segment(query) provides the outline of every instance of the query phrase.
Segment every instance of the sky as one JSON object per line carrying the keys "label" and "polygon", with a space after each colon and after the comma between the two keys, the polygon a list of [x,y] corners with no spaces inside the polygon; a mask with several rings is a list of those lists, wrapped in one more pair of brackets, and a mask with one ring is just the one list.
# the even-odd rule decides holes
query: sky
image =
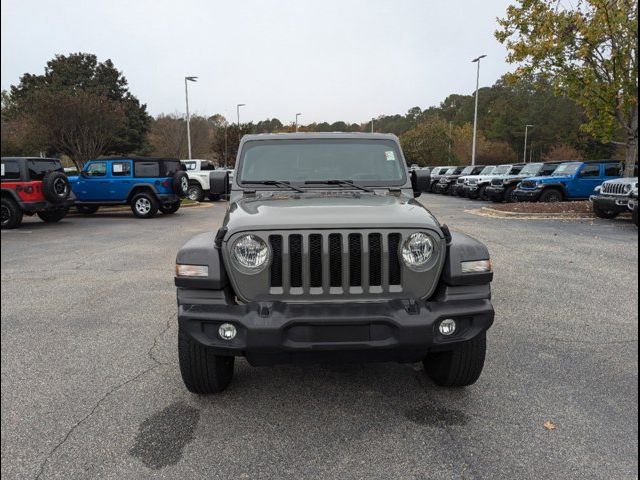
{"label": "sky", "polygon": [[175,1],[153,0],[1,0],[1,88],[8,89],[25,73],[43,73],[46,62],[56,54],[87,52],[96,54],[101,62],[110,58],[127,79],[131,92],[147,105],[150,114],[185,113],[184,76],[199,76],[198,83],[189,83],[190,112],[206,115],[221,113],[231,121],[236,121],[236,104],[243,103],[241,121],[255,121],[276,117],[286,124],[294,121],[296,112],[302,113],[300,123],[345,121],[360,123],[383,114],[404,113],[413,106],[424,108],[438,104],[451,93],[471,94],[475,91],[476,71],[471,59],[486,53],[481,65],[480,86],[488,86],[512,68],[505,61],[506,49],[495,40],[496,17],[504,16],[509,0],[243,0]]}

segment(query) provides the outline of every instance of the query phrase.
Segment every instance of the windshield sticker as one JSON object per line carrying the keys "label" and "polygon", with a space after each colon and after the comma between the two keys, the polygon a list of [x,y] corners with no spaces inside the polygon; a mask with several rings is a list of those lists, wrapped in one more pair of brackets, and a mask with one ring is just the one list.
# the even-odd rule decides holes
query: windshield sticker
{"label": "windshield sticker", "polygon": [[396,159],[394,151],[385,151],[385,156],[387,161],[395,161]]}

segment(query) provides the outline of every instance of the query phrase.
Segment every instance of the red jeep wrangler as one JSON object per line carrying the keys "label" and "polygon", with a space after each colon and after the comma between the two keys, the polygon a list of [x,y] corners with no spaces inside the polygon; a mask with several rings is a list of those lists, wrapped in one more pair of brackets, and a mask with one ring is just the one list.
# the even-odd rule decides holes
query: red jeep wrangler
{"label": "red jeep wrangler", "polygon": [[8,229],[15,228],[20,225],[24,214],[29,215],[37,214],[44,222],[56,222],[64,218],[73,202],[70,198],[71,194],[70,184],[64,172],[61,162],[57,159],[31,157],[2,157],[1,162],[1,229]]}

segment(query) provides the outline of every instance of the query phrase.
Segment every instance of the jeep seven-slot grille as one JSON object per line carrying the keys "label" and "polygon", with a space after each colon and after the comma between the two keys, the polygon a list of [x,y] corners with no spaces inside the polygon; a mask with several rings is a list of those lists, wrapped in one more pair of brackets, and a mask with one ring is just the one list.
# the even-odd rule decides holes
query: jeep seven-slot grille
{"label": "jeep seven-slot grille", "polygon": [[491,184],[493,186],[501,186],[503,184],[503,180],[501,179],[492,179]]}
{"label": "jeep seven-slot grille", "polygon": [[400,245],[402,238],[401,233],[312,233],[306,234],[270,235],[268,239],[272,252],[272,260],[270,268],[270,286],[273,293],[338,293],[376,292],[381,293],[391,287],[400,287],[402,282],[402,269],[399,256]]}
{"label": "jeep seven-slot grille", "polygon": [[522,188],[531,189],[536,187],[536,185],[535,181],[524,181],[520,184]]}
{"label": "jeep seven-slot grille", "polygon": [[605,194],[614,195],[626,195],[630,192],[625,188],[629,184],[619,183],[603,183],[601,189],[601,193]]}

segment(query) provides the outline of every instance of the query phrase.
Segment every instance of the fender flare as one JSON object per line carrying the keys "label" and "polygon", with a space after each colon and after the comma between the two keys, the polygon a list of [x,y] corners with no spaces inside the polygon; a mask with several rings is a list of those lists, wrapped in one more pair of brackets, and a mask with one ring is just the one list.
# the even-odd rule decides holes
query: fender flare
{"label": "fender flare", "polygon": [[8,196],[15,201],[19,206],[22,202],[22,201],[14,190],[6,188],[1,188],[1,193],[2,197],[7,196]]}
{"label": "fender flare", "polygon": [[550,188],[553,188],[561,191],[565,199],[569,198],[568,193],[564,184],[560,183],[551,183],[549,184],[545,184],[543,188],[542,187],[542,192]]}
{"label": "fender flare", "polygon": [[229,281],[222,257],[221,248],[217,246],[216,242],[217,232],[208,232],[198,235],[192,238],[179,249],[176,258],[176,264],[195,265],[205,265],[209,268],[207,277],[197,277],[189,278],[175,276],[175,286],[196,289],[221,290],[225,288],[229,285]]}
{"label": "fender flare", "polygon": [[139,183],[132,185],[128,192],[127,193],[126,200],[128,204],[132,199],[133,194],[134,190],[138,189],[139,188],[147,188],[151,190],[153,194],[157,197],[158,193],[157,190],[153,184],[147,183]]}

